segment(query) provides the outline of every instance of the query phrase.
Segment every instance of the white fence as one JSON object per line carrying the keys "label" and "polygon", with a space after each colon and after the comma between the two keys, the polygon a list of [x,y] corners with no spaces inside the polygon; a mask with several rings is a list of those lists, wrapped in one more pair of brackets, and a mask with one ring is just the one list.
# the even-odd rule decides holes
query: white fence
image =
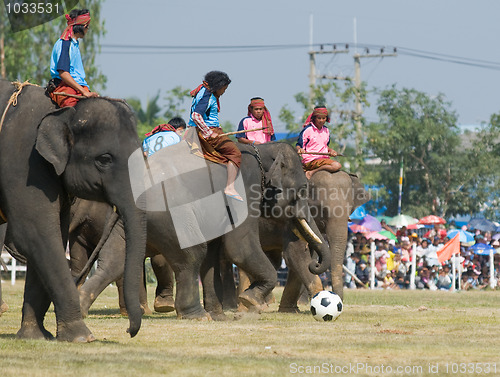
{"label": "white fence", "polygon": [[[8,252],[3,249],[2,248],[1,254],[1,258],[7,267],[8,272],[10,272],[11,278],[11,284],[14,285],[16,280],[16,273],[19,272],[26,272],[26,266],[16,261],[16,259],[11,256]],[[4,271],[4,270],[3,266],[0,266],[0,271]]]}

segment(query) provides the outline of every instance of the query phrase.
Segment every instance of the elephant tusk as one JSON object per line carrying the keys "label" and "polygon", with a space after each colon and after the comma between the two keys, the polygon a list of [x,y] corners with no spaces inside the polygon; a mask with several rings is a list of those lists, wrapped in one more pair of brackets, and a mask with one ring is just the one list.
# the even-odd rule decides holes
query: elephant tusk
{"label": "elephant tusk", "polygon": [[293,228],[292,231],[298,238],[306,242],[308,241],[305,239],[297,228]]}
{"label": "elephant tusk", "polygon": [[323,244],[321,240],[315,233],[311,228],[305,219],[299,219],[299,221],[305,232],[311,237],[312,237],[315,242],[319,244]]}

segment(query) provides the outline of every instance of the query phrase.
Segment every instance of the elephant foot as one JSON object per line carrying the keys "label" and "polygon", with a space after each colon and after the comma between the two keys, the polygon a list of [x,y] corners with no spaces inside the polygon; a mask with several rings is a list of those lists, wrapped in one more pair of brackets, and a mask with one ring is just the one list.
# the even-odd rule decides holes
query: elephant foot
{"label": "elephant foot", "polygon": [[212,319],[210,314],[204,311],[200,313],[178,313],[177,316],[178,319],[187,319],[192,320],[207,321],[211,321]]}
{"label": "elephant foot", "polygon": [[87,343],[92,342],[96,340],[94,336],[81,319],[73,322],[65,323],[58,323],[57,338],[58,341],[64,341],[76,343]]}
{"label": "elephant foot", "polygon": [[271,292],[265,297],[265,301],[267,305],[269,305],[275,303],[276,301],[274,294]]}
{"label": "elephant foot", "polygon": [[20,329],[16,335],[18,339],[29,340],[54,340],[54,336],[42,326],[43,327],[39,327],[37,323],[33,323],[23,322]]}
{"label": "elephant foot", "polygon": [[227,321],[230,319],[222,312],[223,313],[210,312],[210,317],[215,321]]}
{"label": "elephant foot", "polygon": [[247,312],[248,310],[248,308],[240,302],[238,305],[237,312]]}
{"label": "elephant foot", "polygon": [[281,305],[278,309],[278,312],[287,313],[301,313],[301,312],[297,306],[293,307],[281,307]]}
{"label": "elephant foot", "polygon": [[254,292],[252,291],[247,290],[240,294],[239,299],[242,304],[247,308],[249,312],[253,312],[260,313],[264,310],[264,303],[259,300],[256,296]]}
{"label": "elephant foot", "polygon": [[154,301],[154,310],[157,312],[163,313],[167,312],[171,312],[175,310],[175,306],[173,297],[171,296],[164,297],[160,296],[156,296],[155,300]]}
{"label": "elephant foot", "polygon": [[82,316],[82,318],[86,318],[88,316],[88,312],[93,302],[93,295],[90,295],[85,292],[81,290],[79,295],[80,299],[80,309]]}
{"label": "elephant foot", "polygon": [[9,306],[3,301],[2,300],[0,307],[0,316],[9,309]]}
{"label": "elephant foot", "polygon": [[148,315],[152,314],[152,310],[149,307],[147,303],[141,303],[140,305],[143,315]]}
{"label": "elephant foot", "polygon": [[126,308],[122,307],[120,307],[120,315],[124,316],[128,316],[128,312],[127,312]]}

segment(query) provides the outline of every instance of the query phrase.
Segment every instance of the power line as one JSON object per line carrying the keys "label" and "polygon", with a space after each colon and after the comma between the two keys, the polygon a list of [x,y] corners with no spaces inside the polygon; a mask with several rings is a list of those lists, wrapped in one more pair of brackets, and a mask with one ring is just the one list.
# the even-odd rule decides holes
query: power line
{"label": "power line", "polygon": [[[212,45],[208,46],[204,45],[143,45],[121,44],[101,44],[103,54],[149,55],[167,54],[195,54],[218,53],[232,53],[253,52],[295,49],[310,48],[311,44],[286,44],[264,45]],[[397,51],[402,55],[411,56],[426,59],[464,65],[487,69],[500,70],[500,62],[469,58],[428,51],[396,46]],[[329,53],[335,50],[337,46],[346,46],[347,49],[350,43],[315,43],[311,46],[323,48],[324,53]],[[355,47],[380,50],[386,48],[385,46],[369,44],[361,44],[357,43]]]}

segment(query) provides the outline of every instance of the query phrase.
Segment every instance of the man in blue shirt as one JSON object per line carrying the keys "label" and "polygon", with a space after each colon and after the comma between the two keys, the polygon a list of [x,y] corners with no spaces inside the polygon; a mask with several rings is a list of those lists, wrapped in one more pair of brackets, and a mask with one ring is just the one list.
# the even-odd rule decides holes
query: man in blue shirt
{"label": "man in blue shirt", "polygon": [[50,94],[53,101],[57,103],[60,107],[75,106],[79,99],[73,97],[53,94],[62,92],[74,95],[80,95],[89,98],[98,96],[96,92],[91,92],[85,78],[85,73],[80,52],[78,39],[84,38],[89,29],[90,21],[90,15],[88,9],[73,9],[66,17],[68,25],[59,39],[55,44],[52,52],[50,68],[51,75],[55,88]]}
{"label": "man in blue shirt", "polygon": [[186,124],[183,119],[179,117],[176,117],[171,119],[168,123],[157,126],[151,132],[147,133],[142,145],[145,157],[149,157],[156,152],[165,147],[179,143],[182,139],[181,137],[186,128]]}

